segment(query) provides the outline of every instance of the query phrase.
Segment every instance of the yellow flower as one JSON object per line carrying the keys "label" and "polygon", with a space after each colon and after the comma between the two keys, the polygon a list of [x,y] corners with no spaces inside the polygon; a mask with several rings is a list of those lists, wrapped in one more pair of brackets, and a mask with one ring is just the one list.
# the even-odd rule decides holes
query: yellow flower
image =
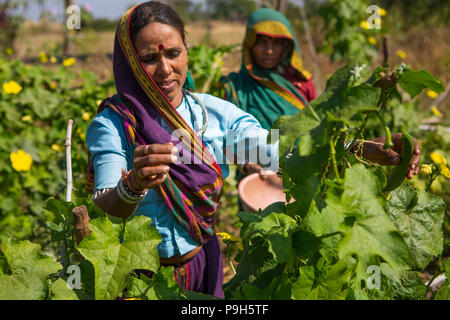
{"label": "yellow flower", "polygon": [[239,250],[243,251],[243,248],[242,239],[233,235],[224,232],[217,233],[217,235],[221,238],[224,243],[236,243],[239,249]]}
{"label": "yellow flower", "polygon": [[435,163],[441,167],[444,166],[446,166],[446,160],[443,156],[436,152],[432,152],[430,155],[430,157],[434,163]]}
{"label": "yellow flower", "polygon": [[78,128],[76,132],[77,132],[77,133],[83,140],[85,139],[86,135],[82,130],[81,128]]}
{"label": "yellow flower", "polygon": [[60,151],[61,149],[61,147],[57,144],[53,144],[51,147],[52,150],[55,151]]}
{"label": "yellow flower", "polygon": [[432,168],[431,166],[427,164],[423,164],[420,168],[420,174],[425,175],[423,176],[427,176],[431,174],[432,174]]}
{"label": "yellow flower", "polygon": [[434,92],[436,91],[431,90],[427,90],[427,94],[430,98],[435,99],[438,97],[438,93]]}
{"label": "yellow flower", "polygon": [[69,67],[75,65],[76,61],[76,59],[72,57],[70,58],[68,58],[63,61],[63,65],[66,67]]}
{"label": "yellow flower", "polygon": [[26,115],[24,116],[20,119],[24,122],[30,122],[32,121],[32,117],[30,115]]}
{"label": "yellow flower", "polygon": [[19,172],[22,171],[27,171],[30,169],[32,162],[32,157],[27,153],[22,150],[18,150],[20,151],[10,153],[10,160],[14,169]]}
{"label": "yellow flower", "polygon": [[126,300],[143,300],[140,298],[126,298],[128,299],[123,299]]}
{"label": "yellow flower", "polygon": [[104,101],[102,100],[97,100],[96,103],[97,107],[101,105],[100,104]]}
{"label": "yellow flower", "polygon": [[445,177],[449,179],[450,179],[450,171],[448,167],[447,166],[443,166],[441,169],[441,172],[440,173]]}
{"label": "yellow flower", "polygon": [[86,112],[85,111],[82,115],[83,120],[88,121],[91,117],[91,113]]}
{"label": "yellow flower", "polygon": [[387,13],[385,9],[381,8],[380,7],[379,12],[380,16],[386,16]]}
{"label": "yellow flower", "polygon": [[440,111],[436,106],[432,106],[431,109],[432,113],[436,116],[440,118],[443,118],[444,117],[442,113]]}
{"label": "yellow flower", "polygon": [[396,54],[400,59],[404,59],[406,58],[406,54],[405,52],[401,50],[397,50]]}
{"label": "yellow flower", "polygon": [[50,58],[50,62],[54,64],[57,63],[57,58],[53,56]]}
{"label": "yellow flower", "polygon": [[377,41],[375,37],[371,36],[368,38],[368,41],[370,44],[375,45],[377,44]]}
{"label": "yellow flower", "polygon": [[21,92],[22,91],[22,87],[16,82],[12,80],[12,81],[7,82],[3,83],[3,89],[6,94],[17,94]]}
{"label": "yellow flower", "polygon": [[39,55],[41,63],[45,64],[49,62],[49,60],[47,54],[45,52],[41,51]]}
{"label": "yellow flower", "polygon": [[369,26],[366,20],[362,20],[364,21],[361,21],[360,25],[363,29],[368,30],[369,30]]}
{"label": "yellow flower", "polygon": [[5,51],[6,54],[8,55],[12,55],[14,52],[12,48],[7,48]]}

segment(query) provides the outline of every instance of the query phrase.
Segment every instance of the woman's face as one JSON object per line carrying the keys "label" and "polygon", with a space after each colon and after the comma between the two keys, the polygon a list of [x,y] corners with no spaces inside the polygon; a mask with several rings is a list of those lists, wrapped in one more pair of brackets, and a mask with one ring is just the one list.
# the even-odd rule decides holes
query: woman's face
{"label": "woman's face", "polygon": [[145,69],[168,99],[175,107],[181,104],[183,95],[182,90],[187,74],[187,50],[184,44],[181,36],[178,30],[171,26],[157,22],[153,22],[140,30],[136,37],[135,44],[139,57],[143,64]]}
{"label": "woman's face", "polygon": [[255,43],[251,51],[255,62],[260,67],[268,69],[272,69],[276,67],[280,63],[285,45],[285,39],[280,38],[276,38],[263,35],[258,35]]}

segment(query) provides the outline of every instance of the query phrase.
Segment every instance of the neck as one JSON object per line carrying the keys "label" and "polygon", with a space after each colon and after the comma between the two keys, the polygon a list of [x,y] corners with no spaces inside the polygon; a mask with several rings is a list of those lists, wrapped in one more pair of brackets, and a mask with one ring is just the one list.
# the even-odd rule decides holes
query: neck
{"label": "neck", "polygon": [[181,89],[180,92],[171,100],[170,101],[173,106],[173,107],[177,108],[182,103],[183,99],[183,93]]}

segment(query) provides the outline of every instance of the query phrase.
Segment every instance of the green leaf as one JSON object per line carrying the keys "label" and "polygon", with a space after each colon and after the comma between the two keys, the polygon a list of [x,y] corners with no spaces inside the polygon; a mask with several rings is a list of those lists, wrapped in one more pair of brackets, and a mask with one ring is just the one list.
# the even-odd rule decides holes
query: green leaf
{"label": "green leaf", "polygon": [[40,254],[41,246],[34,244],[27,240],[23,241],[16,241],[8,239],[2,246],[3,252],[7,262],[13,275],[34,275],[44,283],[49,275],[57,273],[58,271],[62,269],[62,265],[53,260],[51,257]]}
{"label": "green leaf", "polygon": [[321,241],[312,233],[302,230],[298,230],[293,235],[293,246],[295,250],[297,256],[304,259],[312,256],[319,248]]}
{"label": "green leaf", "polygon": [[404,184],[390,194],[390,198],[387,204],[387,210],[392,220],[402,235],[411,251],[415,270],[422,270],[428,265],[433,257],[441,254],[443,249],[443,238],[442,227],[444,219],[446,205],[444,201],[439,197],[423,191],[416,191],[407,184]]}
{"label": "green leaf", "polygon": [[260,288],[254,285],[246,283],[242,286],[242,290],[243,296],[239,299],[248,300],[288,300],[291,298],[292,284],[290,279],[287,273],[285,273],[280,276],[275,277],[269,285],[263,288]]}
{"label": "green leaf", "polygon": [[386,264],[382,264],[382,273],[388,277],[391,284],[392,295],[395,300],[423,300],[425,296],[426,292],[426,287],[418,273],[414,271],[397,271],[393,269],[393,268]]}
{"label": "green leaf", "polygon": [[253,214],[240,212],[238,215],[242,220],[243,224],[240,235],[243,240],[244,251],[242,252],[238,267],[236,268],[237,274],[224,287],[226,296],[239,296],[241,287],[245,283],[250,283],[260,288],[264,288],[270,284],[275,276],[280,274],[279,268],[283,269],[285,264],[290,264],[297,260],[292,241],[292,235],[297,226],[296,220],[283,213],[270,213],[266,212],[264,217]]}
{"label": "green leaf", "polygon": [[[136,269],[141,269],[153,271],[157,271],[159,267],[159,259],[157,248],[161,240],[159,233],[150,224],[150,218],[142,216],[136,216],[129,220],[125,226],[122,224],[113,224],[108,218],[99,218],[92,220],[89,224],[92,233],[79,244],[78,249],[83,256],[92,263],[95,271],[95,298],[98,300],[109,300],[117,298],[126,286],[130,272]],[[123,241],[120,240],[123,233]]]}
{"label": "green leaf", "polygon": [[424,70],[416,71],[410,70],[406,70],[400,77],[398,82],[401,87],[413,98],[419,94],[420,94],[422,90],[428,88],[438,93],[442,93],[445,89],[441,81],[433,76],[428,72]]}
{"label": "green leaf", "polygon": [[349,256],[357,257],[358,262],[356,272],[359,280],[368,279],[367,267],[371,265],[378,265],[380,258],[398,270],[404,270],[410,268],[412,263],[410,251],[404,240],[384,209],[385,201],[380,189],[377,177],[362,165],[358,164],[346,170],[343,186],[330,189],[327,195],[327,206],[323,211],[331,211],[329,215],[336,214],[341,215],[344,219],[339,228],[343,235],[338,248],[339,258],[343,259]]}
{"label": "green leaf", "polygon": [[292,298],[296,300],[344,300],[349,292],[350,288],[349,284],[356,264],[356,260],[350,257],[348,257],[339,261],[335,264],[331,266],[325,271],[324,275],[319,276],[319,271],[312,266],[308,266],[300,267],[300,275],[297,281],[293,283],[292,292]]}
{"label": "green leaf", "polygon": [[24,274],[8,275],[0,275],[0,300],[41,300],[45,299],[46,291],[46,286],[37,275],[26,273],[28,274],[22,273]]}
{"label": "green leaf", "polygon": [[[338,214],[332,209],[319,211],[319,210],[314,202],[303,222],[306,229],[311,232],[317,237],[322,237],[319,252],[329,263],[335,263],[339,257],[338,249],[338,245],[342,238],[342,235],[338,233],[339,231],[339,226],[344,220],[344,215]],[[333,202],[329,205],[333,206]]]}
{"label": "green leaf", "polygon": [[50,288],[50,300],[80,300],[75,292],[75,291],[70,288],[69,287],[66,281],[64,281],[61,277],[54,282],[52,284]]}

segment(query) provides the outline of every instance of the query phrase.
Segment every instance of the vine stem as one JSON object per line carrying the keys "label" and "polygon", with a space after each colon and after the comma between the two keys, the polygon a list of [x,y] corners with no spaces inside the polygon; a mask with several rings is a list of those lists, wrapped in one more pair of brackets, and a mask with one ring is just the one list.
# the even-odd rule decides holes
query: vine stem
{"label": "vine stem", "polygon": [[231,269],[234,275],[236,275],[236,271],[234,266],[230,257],[230,247],[231,246],[227,245],[226,255]]}
{"label": "vine stem", "polygon": [[334,141],[330,141],[330,153],[333,166],[333,167],[337,180],[339,183],[343,181],[341,179],[340,177],[338,167],[337,168],[336,153],[335,148]]}
{"label": "vine stem", "polygon": [[429,192],[430,189],[432,184],[437,177],[438,177],[439,173],[439,171],[437,171],[437,173],[431,175],[430,181],[427,186],[426,188],[426,192]]}

